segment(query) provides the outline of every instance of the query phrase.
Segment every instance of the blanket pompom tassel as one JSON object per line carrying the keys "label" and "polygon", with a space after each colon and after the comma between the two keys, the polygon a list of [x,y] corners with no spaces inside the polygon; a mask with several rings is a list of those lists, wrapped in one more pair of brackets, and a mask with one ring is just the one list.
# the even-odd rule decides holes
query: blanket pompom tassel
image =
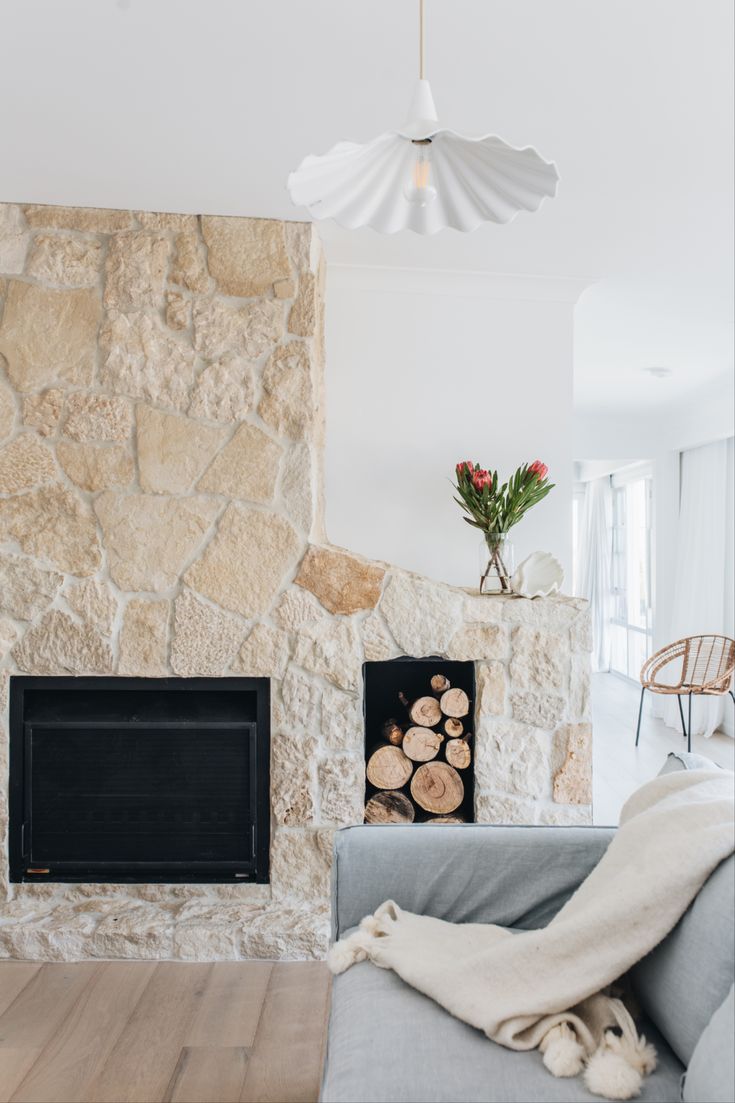
{"label": "blanket pompom tassel", "polygon": [[548,1071],[555,1077],[575,1077],[583,1070],[586,1054],[573,1029],[566,1023],[560,1023],[547,1032],[540,1044],[539,1048],[543,1055],[543,1062]]}
{"label": "blanket pompom tassel", "polygon": [[348,937],[337,942],[330,948],[327,957],[327,963],[331,972],[336,975],[343,973],[355,963],[368,959],[371,955],[371,950],[375,940],[389,933],[390,925],[396,920],[399,909],[392,901],[387,901],[378,908],[374,914],[366,917],[361,921],[358,930]]}
{"label": "blanket pompom tassel", "polygon": [[647,1043],[645,1037],[625,1032],[621,1036],[607,1030],[600,1045],[588,1061],[584,1076],[585,1085],[592,1093],[612,1099],[626,1100],[637,1097],[640,1093],[643,1077],[650,1074],[656,1066],[656,1052],[653,1046]]}

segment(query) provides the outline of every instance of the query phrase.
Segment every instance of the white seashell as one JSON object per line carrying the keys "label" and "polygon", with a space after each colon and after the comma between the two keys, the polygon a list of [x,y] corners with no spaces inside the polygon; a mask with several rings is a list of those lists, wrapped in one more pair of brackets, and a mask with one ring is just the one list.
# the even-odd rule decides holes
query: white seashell
{"label": "white seashell", "polygon": [[[320,156],[308,155],[288,178],[288,189],[293,203],[305,206],[314,219],[332,218],[347,229],[368,226],[382,233],[393,233],[406,229],[428,236],[446,227],[469,232],[484,222],[507,223],[521,210],[536,211],[545,197],[554,197],[559,179],[555,165],[544,160],[532,147],[517,149],[496,136],[466,137],[439,124],[427,80],[419,82],[407,124],[400,130],[389,131],[364,144],[342,141]],[[418,142],[423,142],[430,160],[430,175],[434,198],[422,206],[408,201],[403,186],[410,179]]]}
{"label": "white seashell", "polygon": [[564,573],[560,563],[551,553],[538,551],[528,556],[518,567],[511,578],[511,586],[513,593],[528,598],[547,596],[559,592],[564,578]]}

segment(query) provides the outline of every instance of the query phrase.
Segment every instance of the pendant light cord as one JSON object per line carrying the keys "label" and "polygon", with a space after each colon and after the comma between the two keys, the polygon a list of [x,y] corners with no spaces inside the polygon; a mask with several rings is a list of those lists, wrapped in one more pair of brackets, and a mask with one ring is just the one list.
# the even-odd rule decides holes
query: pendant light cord
{"label": "pendant light cord", "polygon": [[419,78],[423,81],[425,74],[425,25],[424,0],[419,0]]}

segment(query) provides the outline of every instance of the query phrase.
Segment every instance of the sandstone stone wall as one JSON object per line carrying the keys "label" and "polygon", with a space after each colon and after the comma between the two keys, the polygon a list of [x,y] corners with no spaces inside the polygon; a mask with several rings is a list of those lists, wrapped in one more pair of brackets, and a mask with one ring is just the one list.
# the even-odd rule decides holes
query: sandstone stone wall
{"label": "sandstone stone wall", "polygon": [[476,819],[504,823],[577,823],[590,821],[589,629],[585,603],[561,597],[540,602],[480,597],[327,546],[322,523],[323,367],[323,266],[318,243],[309,224],[71,208],[0,205],[0,769],[0,840],[7,830],[7,687],[9,674],[266,675],[273,679],[271,885],[191,886],[9,885],[4,840],[0,873],[0,955],[65,960],[91,956],[199,959],[322,955],[326,946],[332,833],[336,828],[361,821],[364,771],[361,713],[362,661],[435,653],[477,661],[479,716],[476,749]]}

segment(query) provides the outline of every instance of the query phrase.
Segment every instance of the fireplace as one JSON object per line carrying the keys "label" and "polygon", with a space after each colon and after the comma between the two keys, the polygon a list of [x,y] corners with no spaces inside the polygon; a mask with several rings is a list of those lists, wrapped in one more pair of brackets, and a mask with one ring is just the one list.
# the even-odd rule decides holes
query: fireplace
{"label": "fireplace", "polygon": [[373,661],[364,663],[364,699],[366,772],[365,823],[454,823],[474,821],[474,766],[475,688],[474,663],[470,661],[448,661],[438,657],[418,659],[403,657],[388,661]]}
{"label": "fireplace", "polygon": [[268,882],[270,804],[269,803],[270,687],[268,678],[195,678],[13,677],[10,689],[10,877],[15,882]]}

